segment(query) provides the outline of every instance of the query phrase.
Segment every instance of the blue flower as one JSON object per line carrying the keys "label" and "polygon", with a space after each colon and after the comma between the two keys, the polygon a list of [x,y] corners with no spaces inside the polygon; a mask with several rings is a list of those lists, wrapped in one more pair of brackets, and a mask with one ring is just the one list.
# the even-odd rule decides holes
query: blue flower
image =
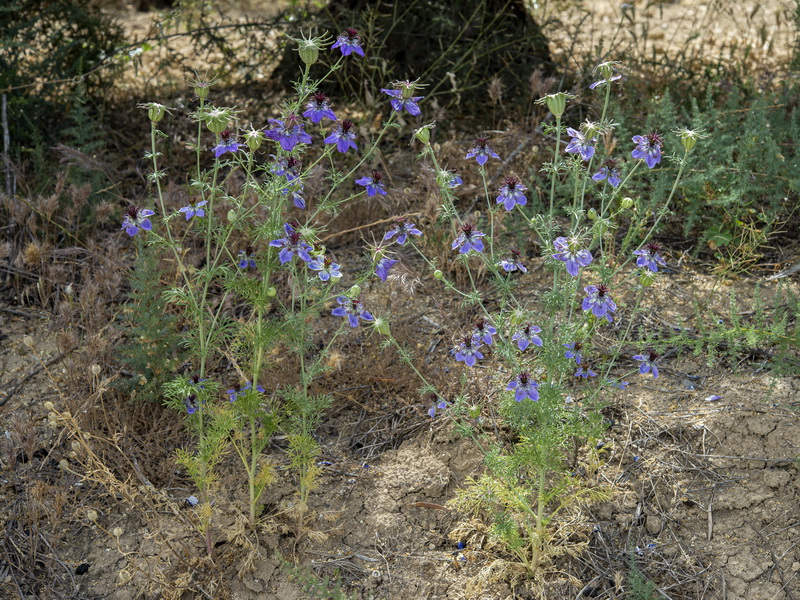
{"label": "blue flower", "polygon": [[339,48],[343,56],[349,56],[352,52],[363,57],[365,56],[363,49],[361,47],[362,41],[358,31],[352,28],[346,28],[337,38],[335,42],[331,47],[331,50]]}
{"label": "blue flower", "polygon": [[296,114],[290,112],[283,120],[275,119],[269,119],[269,123],[273,125],[272,129],[266,131],[265,134],[268,138],[278,142],[283,150],[290,152],[299,144],[310,144],[312,140],[310,135],[304,131],[304,125]]}
{"label": "blue flower", "polygon": [[647,354],[642,354],[633,356],[634,360],[640,361],[639,370],[639,374],[645,374],[651,371],[654,378],[658,378],[659,371],[657,366],[654,361],[658,358],[658,354],[652,351]]}
{"label": "blue flower", "polygon": [[187,413],[187,414],[191,415],[195,413],[198,409],[199,405],[197,401],[197,397],[195,394],[191,394],[184,399],[184,403]]}
{"label": "blue flower", "polygon": [[354,123],[349,120],[345,120],[335,125],[333,131],[323,140],[327,144],[336,144],[337,150],[341,153],[346,153],[348,149],[359,150],[353,140],[356,138],[356,133],[352,130]]}
{"label": "blue flower", "polygon": [[130,205],[127,210],[123,220],[121,229],[126,231],[127,234],[132,237],[141,229],[147,231],[152,230],[152,224],[149,217],[155,214],[152,210],[144,209],[134,205]]}
{"label": "blue flower", "polygon": [[317,275],[321,281],[326,282],[332,279],[338,279],[342,277],[339,264],[333,262],[331,258],[325,256],[323,257],[319,257],[308,263],[308,268],[315,271],[319,271]]}
{"label": "blue flower", "polygon": [[299,177],[299,173],[302,167],[302,161],[294,156],[288,156],[278,157],[274,155],[270,155],[274,160],[269,169],[271,173],[280,176],[285,176],[287,180],[291,182]]}
{"label": "blue flower", "polygon": [[543,343],[541,339],[537,334],[542,331],[540,327],[527,323],[523,328],[515,333],[512,337],[512,341],[516,341],[520,351],[526,350],[529,345],[532,344],[539,347],[542,347]]}
{"label": "blue flower", "polygon": [[448,404],[445,400],[441,399],[438,395],[434,393],[429,396],[430,400],[432,404],[428,411],[429,417],[434,418],[436,414],[437,409],[442,411],[447,410]]}
{"label": "blue flower", "polygon": [[592,370],[588,367],[579,366],[576,371],[574,375],[576,377],[580,377],[584,378],[593,377],[597,376],[597,373]]}
{"label": "blue flower", "polygon": [[569,342],[562,345],[568,350],[564,354],[565,358],[570,359],[574,359],[577,365],[581,365],[582,356],[581,347],[582,349],[582,344],[578,342]]}
{"label": "blue flower", "polygon": [[227,152],[234,153],[239,150],[239,145],[234,135],[229,129],[224,129],[219,135],[220,141],[213,149],[216,158],[218,158],[223,154]]}
{"label": "blue flower", "polygon": [[633,137],[632,141],[638,145],[631,153],[632,158],[643,159],[648,167],[652,169],[657,164],[661,161],[661,150],[663,142],[661,135],[654,132],[643,136],[639,135]]}
{"label": "blue flower", "polygon": [[317,91],[311,97],[306,107],[307,109],[302,115],[314,123],[318,123],[324,118],[334,121],[338,120],[331,108],[330,101],[324,93]]}
{"label": "blue flower", "polygon": [[252,268],[256,268],[257,266],[255,258],[253,257],[254,251],[253,246],[246,246],[245,250],[240,250],[238,254],[238,264],[239,268],[243,269]]}
{"label": "blue flower", "polygon": [[453,171],[451,171],[446,173],[445,182],[450,189],[454,189],[458,187],[463,184],[463,181],[459,174]]}
{"label": "blue flower", "polygon": [[494,327],[484,319],[480,318],[476,323],[472,333],[472,338],[473,340],[482,342],[487,345],[491,345],[493,340],[493,336],[497,334],[496,328]]}
{"label": "blue flower", "polygon": [[336,300],[340,306],[333,309],[332,316],[346,317],[350,326],[353,328],[357,327],[360,319],[364,321],[370,322],[374,321],[374,317],[369,312],[365,310],[360,300],[343,296],[339,296]]}
{"label": "blue flower", "polygon": [[616,311],[617,306],[608,294],[610,288],[603,283],[598,286],[590,285],[583,288],[588,295],[583,299],[582,306],[583,311],[590,311],[597,317],[606,319],[610,324],[613,320],[612,313]]}
{"label": "blue flower", "polygon": [[383,257],[378,260],[376,264],[375,273],[382,281],[386,281],[388,273],[392,266],[398,262],[397,260],[386,257]]}
{"label": "blue flower", "polygon": [[[423,96],[406,96],[405,89],[410,89],[413,94],[413,84],[409,84],[409,87],[402,89],[381,89],[381,91],[391,97],[391,104],[394,111],[399,112],[404,110],[413,116],[419,116],[421,112],[417,102],[425,97]],[[400,82],[400,85],[404,85],[410,82]]]}
{"label": "blue flower", "polygon": [[184,213],[187,221],[194,216],[203,217],[205,216],[205,212],[202,207],[206,205],[208,201],[204,200],[197,202],[196,198],[191,198],[188,205],[179,209],[179,212]]}
{"label": "blue flower", "polygon": [[471,336],[466,336],[456,349],[455,354],[456,361],[463,361],[467,366],[471,367],[475,365],[477,359],[483,359],[484,355],[479,350],[482,342],[474,340]]}
{"label": "blue flower", "polygon": [[572,136],[570,143],[565,147],[565,152],[570,153],[576,153],[581,155],[582,160],[587,161],[591,159],[595,152],[594,144],[597,142],[596,138],[586,139],[585,135],[579,131],[568,127],[566,131],[568,135]]}
{"label": "blue flower", "polygon": [[606,382],[605,383],[611,386],[622,390],[626,389],[630,382],[626,381],[614,380],[606,380]]}
{"label": "blue flower", "polygon": [[620,80],[623,76],[620,74],[616,74],[604,79],[593,82],[589,87],[590,89],[594,89],[602,86],[608,83],[611,83]]}
{"label": "blue flower", "polygon": [[526,205],[527,199],[523,192],[527,190],[527,187],[523,185],[517,177],[505,177],[504,184],[499,190],[500,194],[495,201],[499,204],[502,203],[507,211],[512,211],[515,205]]}
{"label": "blue flower", "polygon": [[487,162],[489,157],[500,159],[496,152],[488,144],[488,138],[484,136],[480,136],[475,139],[473,147],[468,152],[465,159],[475,158],[479,165],[483,166]]}
{"label": "blue flower", "polygon": [[641,249],[634,251],[633,254],[637,256],[637,266],[646,268],[653,272],[658,272],[658,266],[667,267],[666,263],[660,253],[661,245],[654,242],[647,242]]}
{"label": "blue flower", "polygon": [[292,260],[296,253],[304,262],[309,263],[313,260],[309,252],[312,248],[302,240],[301,234],[295,230],[293,226],[286,222],[284,226],[285,237],[280,239],[274,240],[269,243],[269,247],[275,247],[280,248],[279,258],[282,265]]}
{"label": "blue flower", "polygon": [[[226,392],[229,397],[229,401],[232,403],[236,401],[239,397],[243,397],[246,393],[252,389],[252,382],[248,382],[242,386],[238,385],[234,385],[233,388],[227,390]],[[256,391],[263,394],[265,390],[260,384],[256,386]]]}
{"label": "blue flower", "polygon": [[422,232],[416,227],[414,223],[404,218],[397,219],[395,227],[389,231],[384,236],[383,241],[387,241],[390,240],[396,236],[396,240],[399,245],[405,245],[408,235],[422,236]]}
{"label": "blue flower", "polygon": [[521,261],[521,255],[520,250],[512,249],[510,258],[500,260],[496,265],[502,268],[507,272],[512,272],[518,270],[523,273],[527,273],[527,269]]}
{"label": "blue flower", "polygon": [[520,402],[526,398],[529,398],[533,401],[539,401],[538,383],[531,379],[529,373],[525,372],[521,372],[508,383],[507,390],[515,389],[515,401]]}
{"label": "blue flower", "polygon": [[592,176],[592,180],[596,181],[600,181],[607,179],[608,183],[613,187],[617,187],[621,182],[620,172],[618,168],[618,160],[611,158],[607,158],[602,167]]}
{"label": "blue flower", "polygon": [[460,254],[467,254],[470,250],[474,250],[478,252],[483,252],[484,248],[483,242],[481,238],[485,236],[485,234],[477,230],[474,225],[468,223],[464,223],[461,228],[462,232],[458,236],[452,243],[451,248],[454,250],[458,249]]}
{"label": "blue flower", "polygon": [[373,169],[371,176],[365,176],[355,181],[355,183],[366,187],[367,196],[372,197],[376,195],[386,195],[386,191],[383,182],[384,176],[382,172]]}
{"label": "blue flower", "polygon": [[563,237],[559,237],[554,240],[554,247],[558,252],[551,257],[565,263],[567,272],[574,277],[578,275],[579,267],[586,267],[592,262],[593,258],[589,250],[579,248],[579,240],[575,238],[569,239]]}

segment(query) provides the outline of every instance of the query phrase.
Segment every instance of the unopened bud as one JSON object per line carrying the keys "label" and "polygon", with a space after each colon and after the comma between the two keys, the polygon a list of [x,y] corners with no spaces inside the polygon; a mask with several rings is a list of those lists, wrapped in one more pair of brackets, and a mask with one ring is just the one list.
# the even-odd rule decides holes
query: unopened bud
{"label": "unopened bud", "polygon": [[390,326],[389,322],[385,319],[380,317],[375,317],[373,324],[373,328],[377,331],[382,335],[388,336],[390,333]]}
{"label": "unopened bud", "polygon": [[596,220],[598,218],[598,214],[594,208],[590,208],[587,213],[587,218],[592,221]]}
{"label": "unopened bud", "polygon": [[355,298],[360,295],[361,291],[362,291],[359,285],[356,284],[351,287],[348,292],[347,295],[352,298]]}
{"label": "unopened bud", "polygon": [[267,290],[267,296],[270,297],[275,297],[277,292],[276,293],[276,289],[274,286],[270,286]]}
{"label": "unopened bud", "polygon": [[433,124],[428,124],[416,130],[414,134],[414,137],[424,144],[428,146],[430,139],[431,135],[431,131],[434,126]]}
{"label": "unopened bud", "polygon": [[537,100],[536,103],[540,104],[544,103],[553,115],[560,118],[565,111],[566,101],[575,98],[574,95],[563,92],[559,92],[554,94],[549,94]]}
{"label": "unopened bud", "polygon": [[651,287],[655,279],[656,275],[655,273],[649,270],[646,270],[641,273],[639,278],[639,282],[642,287]]}
{"label": "unopened bud", "polygon": [[205,121],[208,129],[214,133],[220,133],[227,128],[230,119],[230,115],[229,111],[223,109],[215,108],[205,114]]}
{"label": "unopened bud", "polygon": [[683,128],[675,131],[674,133],[678,135],[684,148],[687,152],[691,151],[695,146],[698,139],[702,139],[708,136],[699,131]]}
{"label": "unopened bud", "polygon": [[160,104],[156,103],[150,103],[148,110],[148,117],[152,123],[157,123],[162,120],[166,111],[164,106]]}
{"label": "unopened bud", "polygon": [[634,205],[634,200],[629,197],[625,197],[621,200],[620,205],[622,209],[627,210],[633,207]]}
{"label": "unopened bud", "polygon": [[443,274],[441,270],[437,269],[436,269],[433,274],[434,278],[438,280],[442,280],[443,278]]}
{"label": "unopened bud", "polygon": [[244,137],[245,143],[249,149],[254,151],[259,149],[265,137],[263,131],[257,130],[251,128],[251,130],[244,133]]}

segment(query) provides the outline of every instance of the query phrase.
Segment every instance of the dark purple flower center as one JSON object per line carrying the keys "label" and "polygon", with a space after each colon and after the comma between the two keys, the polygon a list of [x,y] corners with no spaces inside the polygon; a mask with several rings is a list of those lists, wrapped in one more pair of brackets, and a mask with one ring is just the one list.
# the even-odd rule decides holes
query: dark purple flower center
{"label": "dark purple flower center", "polygon": [[655,351],[650,351],[648,354],[648,358],[649,362],[652,362],[656,360],[659,356]]}
{"label": "dark purple flower center", "polygon": [[245,247],[245,254],[248,256],[252,255],[254,252],[254,247],[249,245]]}
{"label": "dark purple flower center", "polygon": [[193,385],[197,385],[201,380],[200,376],[197,374],[193,374],[190,378],[190,380]]}
{"label": "dark purple flower center", "polygon": [[288,161],[287,162],[287,169],[291,170],[295,170],[300,168],[303,162],[299,159],[294,157],[289,157]]}
{"label": "dark purple flower center", "polygon": [[472,346],[472,338],[469,336],[465,336],[464,339],[464,344],[465,348],[471,348]]}
{"label": "dark purple flower center", "polygon": [[219,134],[222,141],[226,143],[229,142],[229,141],[233,134],[230,130],[226,128],[226,129],[221,132]]}
{"label": "dark purple flower center", "polygon": [[342,122],[341,127],[341,131],[343,134],[348,132],[353,126],[355,124],[350,120],[346,120]]}
{"label": "dark purple flower center", "polygon": [[524,327],[523,332],[526,336],[527,337],[529,337],[531,333],[531,324],[528,324]]}
{"label": "dark purple flower center", "polygon": [[333,262],[331,258],[326,256],[323,261],[324,265],[324,266],[326,269],[330,267],[332,263]]}
{"label": "dark purple flower center", "polygon": [[651,255],[656,253],[660,251],[662,248],[662,246],[656,242],[648,242],[645,244],[645,248],[649,251]]}
{"label": "dark purple flower center", "polygon": [[353,41],[359,38],[359,34],[357,30],[353,28],[347,28],[344,33],[346,33],[350,41]]}
{"label": "dark purple flower center", "polygon": [[374,183],[379,183],[384,177],[383,173],[379,171],[373,169],[372,174],[372,179]]}
{"label": "dark purple flower center", "polygon": [[613,158],[607,158],[605,161],[604,165],[609,171],[614,170],[617,168],[618,163],[617,159]]}
{"label": "dark purple flower center", "polygon": [[663,143],[663,139],[661,135],[656,132],[652,132],[645,136],[647,140],[650,147],[661,147]]}
{"label": "dark purple flower center", "polygon": [[526,386],[528,384],[529,378],[529,374],[526,372],[521,372],[518,378],[519,382],[522,386]]}
{"label": "dark purple flower center", "polygon": [[462,230],[463,232],[466,237],[470,237],[475,229],[474,225],[467,223],[462,226]]}
{"label": "dark purple flower center", "polygon": [[317,106],[321,106],[325,104],[325,103],[328,99],[326,95],[323,93],[318,91],[314,93],[312,97]]}
{"label": "dark purple flower center", "polygon": [[515,249],[511,249],[510,252],[512,256],[516,261],[521,260],[521,253],[519,250]]}
{"label": "dark purple flower center", "polygon": [[475,328],[481,331],[483,331],[484,330],[486,325],[486,321],[483,319],[479,319],[475,324]]}
{"label": "dark purple flower center", "polygon": [[476,146],[477,147],[481,149],[485,149],[488,142],[488,138],[484,136],[480,136],[476,137],[474,142]]}
{"label": "dark purple flower center", "polygon": [[517,177],[511,176],[513,177],[506,177],[504,181],[505,185],[508,189],[510,191],[514,190],[516,187],[520,182],[520,181]]}
{"label": "dark purple flower center", "polygon": [[598,297],[602,297],[606,295],[610,290],[608,286],[604,284],[601,284],[597,286],[597,293]]}

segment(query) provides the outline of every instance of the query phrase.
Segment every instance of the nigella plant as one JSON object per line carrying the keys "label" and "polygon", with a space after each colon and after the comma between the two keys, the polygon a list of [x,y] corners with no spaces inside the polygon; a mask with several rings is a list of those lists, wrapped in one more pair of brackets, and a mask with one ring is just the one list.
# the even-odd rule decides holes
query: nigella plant
{"label": "nigella plant", "polygon": [[512,341],[517,342],[517,345],[520,351],[525,351],[530,344],[540,347],[542,347],[543,343],[541,338],[538,334],[543,330],[540,327],[527,323],[519,330],[513,334]]}
{"label": "nigella plant", "polygon": [[216,158],[220,158],[224,153],[236,153],[239,149],[239,144],[234,133],[227,129],[226,129],[219,133],[219,143],[212,149]]}
{"label": "nigella plant", "polygon": [[302,115],[307,118],[313,123],[319,123],[324,117],[332,121],[337,121],[336,116],[331,107],[330,101],[324,93],[318,91],[313,93],[309,101],[306,106],[306,110]]}
{"label": "nigella plant", "polygon": [[533,380],[528,372],[521,372],[508,383],[507,388],[509,390],[515,390],[515,401],[520,402],[525,399],[528,398],[533,401],[539,401],[539,384]]}
{"label": "nigella plant", "polygon": [[475,226],[469,223],[464,223],[461,228],[461,232],[453,242],[451,246],[453,250],[457,250],[461,254],[466,254],[473,250],[480,253],[484,251],[484,243],[482,239],[486,235],[476,229]]}
{"label": "nigella plant", "polygon": [[637,257],[636,262],[637,266],[649,269],[652,272],[658,272],[658,266],[666,267],[666,263],[660,252],[662,248],[660,244],[651,241],[646,243],[643,247],[633,253]]}
{"label": "nigella plant", "polygon": [[588,161],[594,156],[595,150],[596,138],[588,138],[580,131],[568,127],[567,132],[572,138],[570,142],[565,149],[565,152],[570,153],[580,154],[583,161]]}
{"label": "nigella plant", "polygon": [[202,217],[206,216],[203,208],[207,203],[206,199],[198,201],[197,198],[190,198],[187,206],[179,208],[179,212],[184,213],[186,221],[190,220],[193,216]]}
{"label": "nigella plant", "polygon": [[468,152],[465,159],[475,158],[479,165],[483,166],[487,162],[489,158],[500,158],[494,150],[488,143],[488,138],[485,136],[478,136],[475,140],[472,148]]}
{"label": "nigella plant", "polygon": [[365,56],[362,46],[362,39],[358,31],[352,28],[347,28],[337,37],[335,43],[331,46],[331,50],[338,48],[343,56],[348,56],[354,53],[363,57]]}
{"label": "nigella plant", "polygon": [[374,321],[373,315],[366,310],[360,300],[346,296],[338,296],[335,301],[341,306],[334,308],[331,314],[335,316],[347,318],[349,326],[352,328],[358,327],[359,320],[370,322]]}
{"label": "nigella plant", "polygon": [[607,158],[595,174],[592,175],[592,180],[597,181],[607,180],[610,185],[615,188],[619,186],[621,182],[620,173],[617,160],[613,158]]}
{"label": "nigella plant", "polygon": [[312,140],[310,135],[304,131],[304,125],[298,115],[294,113],[289,113],[282,119],[269,119],[272,128],[265,132],[267,137],[279,143],[282,149],[287,152],[291,152],[298,144],[310,144]]}
{"label": "nigella plant", "polygon": [[558,237],[553,242],[557,253],[551,256],[555,259],[564,262],[568,273],[573,277],[577,277],[579,272],[579,267],[586,267],[592,262],[593,258],[589,250],[581,247],[580,240],[574,238],[570,239],[563,237]]}
{"label": "nigella plant", "polygon": [[487,345],[491,345],[493,338],[497,333],[497,329],[484,319],[479,319],[475,324],[472,334],[472,338],[475,340],[480,341]]}
{"label": "nigella plant", "polygon": [[516,249],[512,249],[510,252],[510,257],[502,259],[495,265],[501,268],[506,272],[520,271],[522,273],[527,273],[528,271],[522,261],[522,256],[520,251]]}
{"label": "nigella plant", "polygon": [[663,140],[660,134],[654,132],[644,135],[633,136],[632,141],[638,145],[630,154],[634,158],[644,160],[648,168],[652,169],[661,161],[662,155],[661,151],[663,143]]}
{"label": "nigella plant", "polygon": [[527,203],[527,199],[524,193],[527,189],[517,177],[506,177],[503,186],[499,189],[500,195],[496,198],[496,202],[503,205],[507,211],[511,211],[517,205],[523,206]]}
{"label": "nigella plant", "polygon": [[582,302],[582,309],[591,313],[598,318],[605,318],[609,324],[613,321],[612,314],[616,311],[617,306],[609,294],[610,288],[606,285],[601,283],[597,286],[593,285],[589,285],[584,288],[586,295]]}
{"label": "nigella plant", "polygon": [[285,237],[280,239],[272,240],[269,244],[270,247],[280,248],[279,257],[282,265],[289,262],[294,258],[295,254],[301,258],[304,262],[309,263],[313,260],[310,254],[312,247],[304,241],[301,234],[289,223],[285,223],[284,226]]}
{"label": "nigella plant", "polygon": [[646,354],[642,354],[633,356],[633,359],[639,361],[639,373],[641,374],[652,373],[654,378],[658,378],[659,374],[659,369],[655,362],[658,358],[658,354],[652,351],[651,351]]}
{"label": "nigella plant", "polygon": [[384,176],[382,172],[373,169],[371,176],[365,176],[355,181],[355,183],[365,187],[368,197],[373,197],[377,195],[381,195],[385,196],[387,192],[386,191],[383,182]]}
{"label": "nigella plant", "polygon": [[350,149],[357,151],[358,149],[355,143],[356,134],[353,130],[354,123],[349,120],[345,120],[340,123],[336,123],[333,130],[323,141],[327,144],[335,144],[338,152],[345,153]]}
{"label": "nigella plant", "polygon": [[455,351],[455,357],[457,361],[463,361],[468,367],[473,367],[478,359],[484,359],[484,354],[480,352],[481,342],[475,339],[471,336],[465,336],[458,346]]}
{"label": "nigella plant", "polygon": [[330,257],[324,256],[315,259],[308,263],[308,268],[318,272],[317,275],[320,280],[324,282],[328,282],[332,279],[336,280],[342,277],[339,264],[335,263]]}
{"label": "nigella plant", "polygon": [[394,227],[384,235],[383,241],[388,241],[394,239],[400,245],[405,245],[409,235],[421,236],[422,232],[416,226],[413,222],[405,218],[396,219],[396,223]]}
{"label": "nigella plant", "polygon": [[394,111],[399,112],[404,110],[409,114],[413,116],[419,116],[421,111],[417,103],[425,97],[421,96],[414,96],[413,93],[420,86],[416,82],[404,81],[394,82],[395,89],[381,89],[382,92],[388,95],[391,99],[391,104]]}
{"label": "nigella plant", "polygon": [[152,224],[149,217],[155,215],[154,211],[132,205],[126,210],[121,229],[126,231],[127,234],[132,237],[141,229],[149,232],[152,228]]}

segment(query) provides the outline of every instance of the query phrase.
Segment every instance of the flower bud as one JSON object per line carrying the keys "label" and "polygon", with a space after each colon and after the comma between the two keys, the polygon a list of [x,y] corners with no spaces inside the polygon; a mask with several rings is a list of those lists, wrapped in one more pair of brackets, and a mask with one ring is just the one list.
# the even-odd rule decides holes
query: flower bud
{"label": "flower bud", "polygon": [[357,285],[354,285],[348,290],[347,295],[351,298],[355,298],[360,295],[361,291],[362,291],[359,285],[355,284]]}
{"label": "flower bud", "polygon": [[390,335],[390,326],[389,322],[385,319],[380,317],[375,317],[373,324],[373,328],[379,333],[386,336]]}
{"label": "flower bud", "polygon": [[271,297],[275,297],[277,292],[275,287],[274,286],[270,286],[267,290],[267,296],[273,298]]}
{"label": "flower bud", "polygon": [[321,37],[307,38],[301,31],[301,38],[288,37],[299,45],[296,50],[299,54],[302,61],[306,66],[311,66],[317,62],[319,54],[319,50],[325,45],[330,38],[326,37]]}
{"label": "flower bud", "polygon": [[443,275],[442,271],[438,269],[436,269],[433,274],[434,278],[438,280],[442,280],[444,276]]}
{"label": "flower bud", "polygon": [[687,152],[691,151],[695,146],[698,139],[702,139],[708,136],[699,131],[683,128],[675,131],[674,133],[678,135],[684,148]]}
{"label": "flower bud", "polygon": [[558,118],[562,116],[565,111],[566,101],[575,98],[574,95],[563,92],[559,92],[554,94],[549,94],[537,100],[536,103],[540,104],[544,103],[552,114]]}
{"label": "flower bud", "polygon": [[245,132],[244,137],[245,143],[250,150],[254,151],[259,149],[265,137],[263,131],[251,128],[251,130]]}
{"label": "flower bud", "polygon": [[199,83],[193,87],[193,91],[198,98],[204,100],[208,97],[209,91],[209,85],[206,83]]}
{"label": "flower bud", "polygon": [[587,218],[592,221],[594,221],[598,218],[598,214],[594,208],[590,208],[587,213]]}
{"label": "flower bud", "polygon": [[639,281],[640,285],[645,288],[652,286],[656,276],[656,273],[654,273],[649,270],[645,270],[640,274]]}
{"label": "flower bud", "polygon": [[481,410],[480,406],[472,405],[468,410],[468,411],[470,418],[475,419],[479,418],[481,411]]}
{"label": "flower bud", "polygon": [[621,200],[620,205],[623,210],[627,210],[633,207],[634,205],[634,200],[629,197],[625,197]]}
{"label": "flower bud", "polygon": [[215,108],[205,113],[205,121],[208,129],[214,133],[218,134],[227,129],[230,116],[228,111],[224,109]]}
{"label": "flower bud", "polygon": [[424,144],[428,146],[430,139],[431,135],[431,131],[434,126],[433,124],[428,124],[416,130],[414,134],[414,137]]}
{"label": "flower bud", "polygon": [[164,116],[166,111],[166,107],[158,103],[152,102],[148,104],[148,117],[152,123],[158,123]]}

